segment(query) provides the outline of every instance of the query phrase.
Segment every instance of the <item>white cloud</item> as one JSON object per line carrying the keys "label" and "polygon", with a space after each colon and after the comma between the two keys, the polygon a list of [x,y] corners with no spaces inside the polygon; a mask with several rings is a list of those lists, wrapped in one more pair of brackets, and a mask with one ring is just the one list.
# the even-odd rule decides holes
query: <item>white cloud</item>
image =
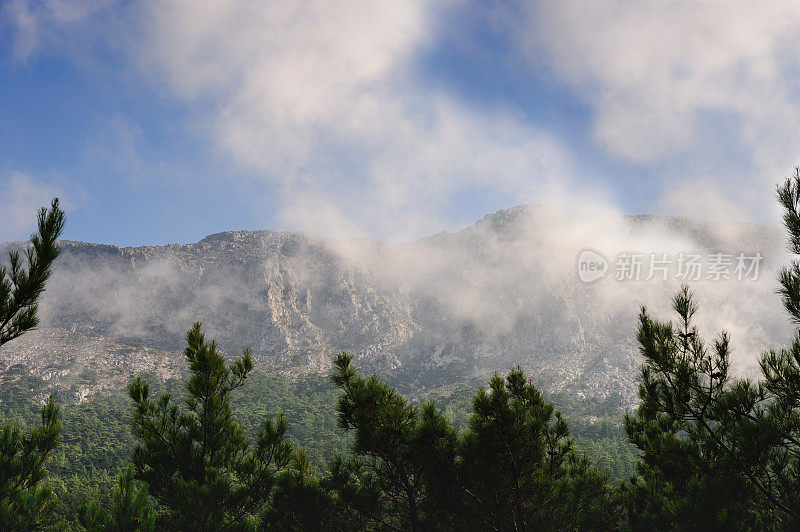
{"label": "white cloud", "polygon": [[[444,89],[425,86],[418,69],[420,60],[448,23],[448,6],[413,0],[384,3],[360,0],[332,3],[319,0],[263,3],[251,0],[193,2],[174,0],[120,5],[111,0],[88,7],[80,1],[52,0],[36,4],[13,0],[4,11],[15,15],[20,58],[48,45],[67,45],[74,34],[95,44],[74,44],[77,52],[92,52],[99,44],[125,50],[140,68],[136,71],[156,83],[169,97],[188,102],[192,126],[204,130],[214,144],[238,166],[230,176],[247,175],[274,184],[279,194],[277,218],[291,228],[382,237],[409,237],[469,220],[453,220],[454,197],[489,190],[511,203],[538,202],[608,204],[607,195],[578,170],[580,156],[517,110],[489,105],[480,109]],[[800,116],[798,46],[800,42],[800,5],[793,1],[749,2],[566,0],[525,4],[526,17],[503,18],[497,10],[485,13],[498,33],[515,29],[528,56],[571,87],[591,106],[593,138],[614,157],[643,166],[649,176],[635,186],[648,187],[649,207],[702,216],[775,212],[771,186],[799,159]],[[136,159],[137,132],[132,135],[94,141],[104,164]]]}
{"label": "white cloud", "polygon": [[[369,0],[256,2],[247,0],[195,2],[171,0],[142,2],[135,8],[140,18],[120,38],[142,70],[172,97],[189,102],[214,142],[248,173],[278,185],[281,220],[291,227],[341,236],[361,235],[400,238],[421,235],[453,222],[446,210],[457,193],[492,190],[517,203],[536,201],[593,209],[608,202],[602,190],[589,186],[592,178],[575,170],[575,153],[511,109],[500,107],[474,108],[445,91],[421,85],[416,61],[447,18],[423,0],[382,3]],[[594,136],[616,157],[658,168],[683,158],[692,172],[682,175],[665,169],[663,185],[644,183],[668,210],[728,220],[743,206],[774,205],[771,184],[792,165],[800,130],[796,58],[800,10],[794,2],[584,1],[542,1],[532,7],[522,43],[535,59],[546,53],[551,70],[580,93],[594,110]],[[471,292],[438,287],[455,310],[483,309],[494,279],[510,279],[509,287],[527,286],[536,277],[518,266],[532,260],[561,275],[572,274],[577,251],[589,244],[612,257],[615,228],[606,215],[586,222],[555,223],[526,232],[547,242],[554,254],[543,255],[537,241],[518,243],[487,269],[469,273],[488,282],[488,289]],[[32,223],[33,212],[58,191],[28,176],[14,174],[0,182],[1,238],[22,238]],[[141,176],[151,171],[135,122],[111,119],[85,155],[119,174],[132,167]],[[49,31],[88,24],[91,14],[66,9],[74,3],[50,2],[36,10],[17,0],[18,16],[20,59],[31,56]],[[450,272],[434,247],[429,254],[411,256],[408,276],[438,268]],[[626,246],[658,251],[690,249],[688,242],[649,238]],[[631,284],[624,291],[614,284],[607,297],[620,307],[642,297],[640,286]],[[710,160],[728,158],[727,173],[713,174]],[[173,168],[158,164],[158,175],[168,179]],[[733,127],[719,133],[719,116]],[[735,154],[730,146],[748,148]]]}
{"label": "white cloud", "polygon": [[295,228],[333,233],[346,232],[385,237],[407,237],[440,228],[445,222],[443,213],[454,193],[489,188],[520,202],[541,199],[564,186],[570,165],[566,148],[506,109],[475,110],[448,94],[421,87],[414,70],[416,58],[442,22],[430,4],[416,0],[388,4],[362,0],[332,3],[322,1],[265,3],[244,1],[208,2],[200,6],[177,1],[147,3],[142,25],[144,36],[138,51],[141,63],[175,95],[207,106],[209,130],[215,141],[237,161],[280,185],[283,207],[278,217]]}
{"label": "white cloud", "polygon": [[636,1],[602,0],[591,2],[568,0],[559,2],[539,2],[531,11],[532,30],[524,34],[531,51],[547,50],[553,71],[565,81],[576,86],[596,106],[596,137],[618,156],[648,162],[698,141],[693,133],[704,112],[736,113],[744,119],[739,133],[746,142],[762,143],[766,125],[798,117],[796,88],[797,46],[800,42],[800,4],[792,0],[763,2],[737,1],[714,2],[691,0],[666,1],[654,0]]}
{"label": "white cloud", "polygon": [[343,141],[357,140],[382,126],[374,120],[379,113],[391,114],[393,102],[385,80],[413,50],[424,34],[424,13],[420,2],[396,2],[389,9],[385,4],[361,1],[336,3],[322,2],[284,2],[267,4],[251,1],[191,3],[176,1],[149,3],[143,25],[147,34],[141,49],[144,65],[159,72],[177,95],[189,98],[206,95],[217,114],[214,118],[219,139],[240,161],[277,172],[296,167],[311,156],[324,128],[334,127]]}
{"label": "white cloud", "polygon": [[[708,180],[717,166],[712,184],[726,200],[743,212],[771,211],[772,185],[798,161],[800,133],[800,55],[800,3],[792,0],[752,1],[647,0],[643,1],[599,0],[590,2],[567,0],[556,2],[532,3],[519,37],[531,60],[546,65],[561,81],[573,87],[592,107],[594,139],[616,157],[652,168],[671,167],[662,177],[663,205],[675,203],[677,186],[690,192],[678,203],[693,202],[691,183]],[[704,215],[700,204],[694,214]]]}
{"label": "white cloud", "polygon": [[14,58],[21,61],[25,61],[32,54],[38,43],[38,26],[37,19],[31,11],[27,3],[23,0],[13,0],[6,4],[4,8],[5,16],[9,18],[16,33],[13,48],[13,54]]}
{"label": "white cloud", "polygon": [[62,206],[70,207],[72,198],[65,198],[64,190],[58,186],[44,182],[32,176],[18,172],[10,172],[0,178],[0,242],[11,240],[25,240],[36,227],[36,214],[39,208],[49,206],[51,199],[58,196],[62,201]]}
{"label": "white cloud", "polygon": [[43,1],[11,0],[0,7],[0,17],[8,20],[14,33],[13,50],[14,59],[21,62],[26,62],[37,52],[48,45],[55,45],[60,51],[75,44],[72,35],[86,29],[86,25],[92,21],[92,16],[106,10],[116,4],[116,0],[99,0],[88,2],[81,0],[47,0]]}

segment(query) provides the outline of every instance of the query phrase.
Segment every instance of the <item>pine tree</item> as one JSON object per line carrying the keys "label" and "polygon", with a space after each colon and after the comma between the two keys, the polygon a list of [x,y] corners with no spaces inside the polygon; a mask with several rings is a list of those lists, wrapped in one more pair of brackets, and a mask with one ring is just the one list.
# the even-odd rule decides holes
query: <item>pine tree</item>
{"label": "pine tree", "polygon": [[[673,307],[678,315],[677,324],[653,319],[643,308],[640,315],[638,339],[645,362],[640,377],[641,404],[634,415],[626,417],[626,429],[630,439],[641,451],[637,476],[625,487],[629,524],[635,529],[689,527],[752,529],[797,529],[800,525],[800,399],[800,328],[789,347],[765,353],[759,361],[763,380],[733,379],[729,376],[730,347],[727,334],[722,333],[709,349],[692,322],[698,308],[691,293],[685,286],[674,298]],[[800,168],[779,187],[777,196],[784,210],[784,223],[789,235],[789,251],[796,256],[779,274],[780,293],[784,307],[794,323],[800,325],[800,190]]]}
{"label": "pine tree", "polygon": [[260,528],[264,530],[329,530],[342,529],[342,523],[338,518],[330,492],[323,487],[309,462],[304,450],[300,449],[294,459],[293,467],[279,475],[270,504],[261,519]]}
{"label": "pine tree", "polygon": [[693,318],[698,309],[690,291],[685,287],[673,298],[673,307],[678,316],[677,324],[655,321],[643,308],[639,318],[638,340],[645,363],[641,372],[639,392],[641,403],[635,414],[626,416],[625,424],[629,438],[642,452],[637,468],[639,476],[628,487],[630,524],[637,529],[661,527],[759,528],[764,525],[760,515],[770,507],[757,488],[764,451],[770,446],[752,445],[757,441],[749,438],[752,428],[748,415],[754,420],[763,418],[762,399],[756,386],[748,380],[732,381],[729,376],[729,337],[723,332],[709,350],[693,323]]}
{"label": "pine tree", "polygon": [[338,455],[330,462],[328,474],[321,481],[320,485],[330,496],[333,515],[334,530],[373,530],[386,528],[387,509],[391,506],[381,487],[381,482],[372,469],[359,456],[346,458]]}
{"label": "pine tree", "polygon": [[59,205],[59,200],[55,198],[49,210],[42,208],[38,214],[38,232],[30,236],[30,244],[26,251],[27,269],[23,265],[19,253],[15,251],[9,252],[9,266],[0,266],[0,346],[37,326],[39,322],[37,315],[39,299],[51,274],[51,266],[60,253],[60,248],[55,244],[64,229],[65,216]]}
{"label": "pine tree", "polygon": [[85,509],[81,517],[81,523],[89,532],[150,532],[155,530],[156,514],[151,507],[148,497],[146,488],[137,486],[135,482],[133,466],[130,466],[119,475],[118,484],[114,491],[113,506],[110,510],[103,509],[97,501],[91,501]]}
{"label": "pine tree", "polygon": [[489,391],[479,390],[473,402],[474,412],[462,441],[460,455],[465,498],[462,513],[465,517],[462,524],[486,530],[522,530],[587,529],[610,528],[616,521],[617,507],[604,475],[595,470],[585,457],[580,457],[574,452],[566,422],[552,404],[544,401],[539,391],[526,379],[523,371],[518,366],[504,378],[495,374],[489,384]]}
{"label": "pine tree", "polygon": [[[59,408],[51,397],[41,410],[42,425],[25,435],[18,426],[8,424],[0,425],[0,530],[30,530],[42,527],[48,521],[51,508],[51,490],[42,484],[45,474],[44,464],[59,442],[60,426]],[[42,207],[38,214],[38,232],[32,235],[26,253],[27,268],[23,266],[19,253],[10,252],[8,266],[0,266],[0,346],[38,326],[38,301],[44,290],[51,271],[51,267],[60,252],[56,242],[63,230],[65,217],[58,200],[54,199],[49,210]]]}
{"label": "pine tree", "polygon": [[47,523],[52,509],[52,493],[49,487],[41,483],[45,476],[44,464],[59,443],[60,437],[60,421],[59,408],[51,397],[41,412],[42,425],[33,429],[30,434],[23,434],[19,426],[7,424],[0,428],[0,530],[37,530]]}
{"label": "pine tree", "polygon": [[419,473],[420,457],[414,444],[415,434],[419,427],[419,411],[404,398],[374,375],[366,378],[362,377],[352,365],[350,356],[343,352],[336,357],[331,381],[343,391],[336,406],[340,428],[354,432],[353,454],[362,458],[362,463],[378,483],[386,501],[384,523],[389,526],[412,530],[421,530],[423,519],[421,505],[423,494],[422,478]]}
{"label": "pine tree", "polygon": [[[376,522],[365,521],[371,529],[448,530],[595,529],[612,527],[618,518],[619,506],[604,476],[573,451],[566,423],[525,377],[521,369],[512,370],[505,379],[496,374],[492,379],[489,392],[479,390],[473,402],[474,411],[467,432],[459,435],[430,401],[416,407],[375,376],[363,377],[352,367],[350,357],[341,353],[336,359],[332,381],[343,391],[337,406],[341,428],[354,431],[353,453],[358,463],[365,468],[360,477],[378,490],[379,512],[359,514],[377,516]],[[331,469],[341,476],[341,463]]]}
{"label": "pine tree", "polygon": [[270,419],[265,420],[252,449],[242,428],[234,419],[230,402],[230,394],[243,385],[252,366],[251,354],[248,350],[228,368],[214,341],[205,342],[199,322],[188,333],[185,354],[191,374],[186,384],[185,409],[178,409],[167,393],[154,400],[149,398],[149,386],[138,377],[129,387],[129,394],[135,404],[133,431],[139,441],[132,458],[137,478],[147,484],[149,492],[164,510],[159,517],[158,527],[186,530],[226,530],[253,526],[256,518],[270,498],[277,474],[289,466],[293,457],[292,447],[285,440],[287,426],[282,414],[275,423]]}

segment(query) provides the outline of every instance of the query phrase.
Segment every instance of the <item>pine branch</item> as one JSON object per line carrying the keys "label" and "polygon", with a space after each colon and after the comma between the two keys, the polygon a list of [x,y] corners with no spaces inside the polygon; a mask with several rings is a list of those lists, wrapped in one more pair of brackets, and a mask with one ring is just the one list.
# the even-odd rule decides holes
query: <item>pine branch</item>
{"label": "pine branch", "polygon": [[65,220],[65,214],[60,208],[58,198],[52,200],[50,210],[43,208],[38,212],[38,232],[31,236],[29,246],[26,251],[27,269],[23,268],[17,252],[9,252],[9,267],[0,267],[0,346],[8,342],[37,326],[39,322],[37,315],[38,308],[37,303],[51,274],[51,266],[60,253],[60,249],[55,243],[63,231]]}

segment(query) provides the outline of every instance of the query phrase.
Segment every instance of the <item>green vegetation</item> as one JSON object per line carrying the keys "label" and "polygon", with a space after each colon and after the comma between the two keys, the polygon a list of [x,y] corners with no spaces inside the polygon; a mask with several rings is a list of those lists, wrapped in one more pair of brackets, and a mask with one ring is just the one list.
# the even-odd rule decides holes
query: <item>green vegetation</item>
{"label": "green vegetation", "polygon": [[[709,347],[692,322],[698,306],[685,286],[674,298],[673,307],[678,316],[676,323],[657,321],[642,308],[639,320],[638,342],[645,361],[640,378],[641,404],[635,414],[626,417],[626,430],[630,439],[643,453],[637,467],[638,475],[622,488],[629,504],[629,521],[633,528],[711,528],[756,530],[773,529],[797,530],[800,525],[800,387],[800,328],[789,347],[764,354],[760,361],[762,380],[732,379],[729,375],[730,340],[724,331]],[[800,168],[778,190],[778,197],[784,209],[784,222],[789,234],[789,249],[795,256],[800,255]],[[800,324],[800,262],[796,259],[779,274],[780,292],[785,308],[795,324]]]}
{"label": "green vegetation", "polygon": [[[52,501],[51,489],[42,483],[45,473],[44,465],[59,442],[60,434],[59,408],[51,397],[41,410],[41,424],[25,435],[17,424],[0,423],[0,529],[9,530],[40,528],[49,521]],[[64,214],[59,207],[58,199],[54,199],[49,210],[42,207],[38,215],[38,232],[32,235],[26,253],[27,268],[23,265],[18,252],[10,252],[8,267],[0,265],[0,346],[38,326],[38,301],[51,274],[51,266],[61,251],[55,243],[64,228]]]}
{"label": "green vegetation", "polygon": [[41,426],[35,428],[28,434],[23,434],[19,426],[12,424],[4,424],[0,433],[0,526],[4,529],[10,530],[39,528],[48,521],[52,502],[51,489],[41,482],[45,476],[44,464],[58,444],[60,429],[59,408],[51,398],[41,410]]}
{"label": "green vegetation", "polygon": [[[87,500],[96,499],[107,508],[112,502],[112,492],[118,481],[118,475],[127,467],[135,442],[131,428],[132,413],[131,400],[125,393],[98,397],[86,403],[61,405],[62,442],[55,450],[47,464],[48,481],[54,493],[56,515],[72,525],[78,523],[81,508]],[[292,380],[279,375],[268,375],[255,370],[247,376],[247,385],[231,398],[233,412],[251,441],[255,437],[262,421],[278,412],[283,412],[288,424],[287,439],[296,446],[305,448],[310,463],[321,470],[336,454],[346,452],[348,441],[338,428],[334,409],[337,393],[325,376],[309,375]],[[4,386],[0,393],[3,408],[0,423],[11,421],[20,426],[32,426],[38,419],[37,397],[41,397],[44,383],[20,369],[11,387]],[[153,375],[143,375],[143,379],[151,383],[151,393],[155,395],[167,392],[178,402],[184,401],[185,393],[179,381],[159,383]]]}
{"label": "green vegetation", "polygon": [[60,253],[60,248],[56,245],[56,241],[63,231],[65,220],[64,212],[59,208],[59,199],[54,199],[49,210],[42,207],[38,214],[38,232],[32,235],[25,254],[27,269],[23,264],[17,251],[9,254],[8,266],[0,266],[0,345],[5,343],[36,327],[39,322],[37,314],[38,310],[38,301],[51,274],[51,266]]}
{"label": "green vegetation", "polygon": [[[605,529],[638,530],[726,529],[747,530],[796,530],[800,522],[800,328],[788,348],[770,351],[760,358],[761,380],[734,379],[729,376],[730,346],[726,332],[708,345],[692,322],[698,306],[685,286],[672,299],[677,321],[660,321],[641,309],[637,338],[644,361],[639,380],[640,407],[623,417],[619,396],[591,406],[561,393],[546,398],[518,368],[490,378],[487,388],[458,387],[450,392],[410,401],[377,375],[362,375],[345,352],[336,356],[330,380],[310,375],[294,380],[253,372],[249,351],[228,365],[197,325],[187,333],[188,380],[161,383],[141,375],[129,386],[129,399],[117,395],[59,409],[51,397],[41,409],[36,404],[44,384],[16,365],[0,393],[0,529],[174,530],[458,530]],[[10,271],[0,270],[0,339],[17,337],[36,324],[36,303],[57,252],[51,249],[63,223],[57,203],[39,215],[40,233],[32,238],[28,274],[12,254]],[[792,252],[800,257],[800,168],[778,191]],[[800,261],[796,258],[779,276],[783,303],[794,323],[800,326]]]}
{"label": "green vegetation", "polygon": [[[268,418],[263,421],[252,449],[244,431],[234,418],[229,396],[243,385],[253,366],[250,353],[246,348],[241,357],[228,366],[213,341],[206,343],[199,322],[188,333],[185,354],[191,372],[185,386],[187,391],[183,409],[172,403],[170,393],[164,393],[154,400],[150,398],[148,384],[138,377],[129,387],[129,394],[135,405],[132,428],[138,442],[131,457],[135,478],[148,487],[153,498],[159,504],[158,527],[180,530],[204,530],[242,528],[263,508],[269,498],[279,472],[286,468],[292,459],[293,447],[284,441],[287,425],[281,414],[275,423]],[[140,505],[141,523],[153,522],[152,509]],[[113,522],[113,511],[105,521]]]}
{"label": "green vegetation", "polygon": [[[62,440],[47,463],[48,482],[54,494],[53,512],[64,524],[76,528],[80,526],[81,511],[86,502],[94,500],[103,508],[111,508],[114,503],[113,491],[118,488],[120,473],[125,471],[135,444],[131,426],[133,411],[130,399],[125,393],[108,396],[99,396],[85,403],[61,405]],[[247,384],[230,397],[233,413],[250,439],[254,440],[262,420],[282,411],[288,424],[287,441],[305,450],[305,460],[317,476],[329,470],[337,455],[347,455],[352,438],[339,428],[334,406],[340,394],[326,376],[306,375],[293,379],[252,370],[247,376]],[[605,405],[590,405],[559,393],[545,399],[555,401],[569,423],[576,451],[585,453],[597,464],[609,464],[599,469],[609,472],[611,480],[623,480],[633,473],[636,455],[627,440],[621,422],[623,412],[618,406],[595,422],[586,421],[587,416],[604,412]],[[15,379],[0,391],[0,400],[3,407],[0,422],[11,421],[20,426],[34,426],[39,416],[37,398],[42,396],[45,383],[17,367]],[[457,431],[468,427],[475,387],[461,385],[447,395],[430,397]],[[141,377],[150,383],[153,396],[168,392],[178,403],[184,400],[185,392],[180,381],[158,382],[153,374]],[[614,474],[615,469],[625,474]]]}
{"label": "green vegetation", "polygon": [[[574,441],[575,450],[588,456],[599,469],[608,473],[610,480],[615,482],[627,479],[635,473],[635,465],[638,454],[635,447],[629,442],[623,424],[624,410],[620,396],[613,393],[605,402],[581,400],[566,392],[550,393],[542,391],[543,398],[554,405],[569,422],[570,434]],[[447,394],[432,394],[425,398],[431,400],[458,432],[468,428],[476,387],[465,384],[461,384]]]}

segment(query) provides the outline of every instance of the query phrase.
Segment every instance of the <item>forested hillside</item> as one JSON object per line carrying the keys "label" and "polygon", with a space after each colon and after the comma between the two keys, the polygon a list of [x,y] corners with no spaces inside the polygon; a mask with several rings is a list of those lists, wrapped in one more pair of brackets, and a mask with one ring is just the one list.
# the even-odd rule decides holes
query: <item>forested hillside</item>
{"label": "forested hillside", "polygon": [[[54,490],[57,512],[69,526],[80,526],[79,515],[87,500],[96,499],[109,506],[119,473],[127,466],[135,441],[130,426],[133,408],[127,394],[118,392],[96,397],[80,404],[67,404],[62,407],[62,442],[48,463],[49,482]],[[283,411],[289,424],[289,440],[304,448],[313,466],[323,472],[336,453],[345,453],[351,438],[338,428],[334,407],[338,394],[326,376],[310,375],[291,380],[285,376],[254,371],[248,378],[250,382],[233,398],[234,412],[252,439],[262,420]],[[614,480],[623,480],[634,472],[635,448],[627,442],[622,425],[623,411],[617,398],[601,403],[580,402],[566,394],[555,394],[551,398],[569,421],[577,449],[584,452]],[[0,424],[17,423],[29,429],[37,423],[40,407],[38,400],[45,388],[44,382],[21,368],[0,390],[0,402],[3,406]],[[435,394],[430,397],[459,431],[467,427],[477,385],[463,384],[445,395]],[[169,391],[179,397],[185,394],[180,381],[175,379],[156,386],[154,392]],[[160,382],[153,373],[144,377],[154,384]]]}
{"label": "forested hillside", "polygon": [[[762,353],[756,379],[733,377],[731,335],[724,330],[710,341],[696,324],[700,309],[695,293],[684,284],[671,298],[672,320],[640,307],[636,337],[642,361],[636,410],[626,411],[624,396],[614,389],[590,398],[561,390],[543,394],[547,376],[528,377],[520,365],[489,375],[477,375],[408,397],[397,391],[402,372],[365,373],[347,352],[336,353],[326,377],[312,372],[286,373],[255,371],[256,358],[247,346],[238,357],[227,356],[196,321],[186,333],[181,366],[173,361],[171,374],[139,372],[122,395],[113,387],[59,406],[52,395],[41,405],[50,383],[18,360],[5,368],[0,396],[0,526],[5,529],[170,530],[398,530],[661,529],[795,529],[800,522],[798,431],[800,427],[800,335],[789,346]],[[40,210],[37,230],[23,256],[12,250],[6,267],[0,267],[0,344],[11,344],[39,325],[38,303],[61,251],[57,241],[65,222],[57,199]],[[800,167],[778,190],[793,259],[778,275],[780,300],[796,325],[800,320]],[[102,375],[86,362],[73,384],[97,385]]]}

